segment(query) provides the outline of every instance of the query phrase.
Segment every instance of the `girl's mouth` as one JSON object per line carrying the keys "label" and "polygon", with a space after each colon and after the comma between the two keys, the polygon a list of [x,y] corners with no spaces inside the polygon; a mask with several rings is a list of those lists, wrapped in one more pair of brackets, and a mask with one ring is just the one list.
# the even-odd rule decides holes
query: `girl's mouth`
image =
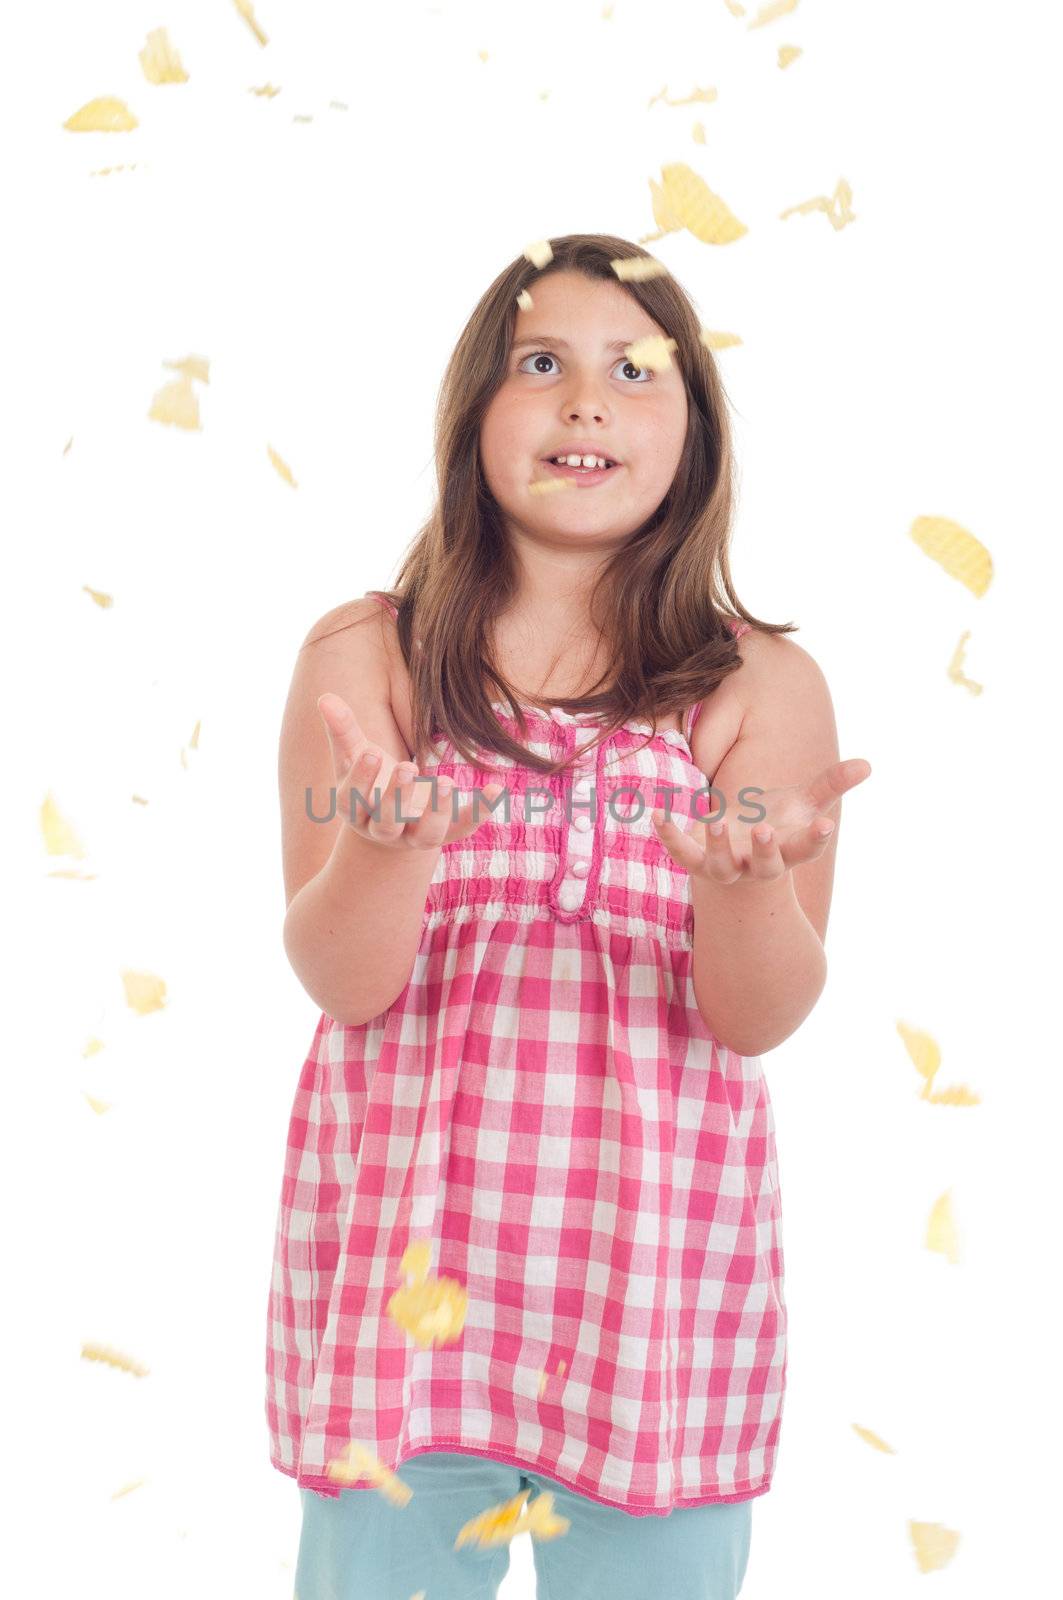
{"label": "girl's mouth", "polygon": [[580,487],[588,487],[600,483],[620,470],[620,464],[599,468],[591,469],[566,465],[560,466],[548,459],[541,462],[552,476],[572,478]]}

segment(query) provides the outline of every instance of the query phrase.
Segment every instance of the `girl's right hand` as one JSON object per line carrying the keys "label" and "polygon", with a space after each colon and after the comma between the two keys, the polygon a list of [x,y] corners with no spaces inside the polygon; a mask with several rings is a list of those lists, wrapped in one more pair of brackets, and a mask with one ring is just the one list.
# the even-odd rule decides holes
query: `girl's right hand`
{"label": "girl's right hand", "polygon": [[[480,806],[473,812],[478,793],[493,802],[505,786],[493,783],[473,792],[473,798],[456,808],[452,802],[453,780],[444,776],[436,779],[434,804],[432,781],[417,778],[417,765],[408,761],[396,763],[378,745],[369,742],[348,703],[332,692],[318,698],[318,708],[326,727],[333,758],[338,813],[357,835],[382,848],[430,850],[469,836],[493,814]],[[371,813],[379,789],[380,817],[377,821]],[[354,795],[355,788],[369,801],[368,805]]]}

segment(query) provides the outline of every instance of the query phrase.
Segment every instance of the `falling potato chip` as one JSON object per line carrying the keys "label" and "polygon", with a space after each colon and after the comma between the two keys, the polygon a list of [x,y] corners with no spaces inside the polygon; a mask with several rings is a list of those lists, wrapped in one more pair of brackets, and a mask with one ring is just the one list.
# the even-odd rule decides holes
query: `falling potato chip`
{"label": "falling potato chip", "polygon": [[961,582],[977,597],[985,595],[993,575],[993,566],[989,551],[973,534],[956,522],[942,516],[923,516],[915,519],[909,531],[914,542],[950,576]]}
{"label": "falling potato chip", "polygon": [[694,141],[702,145],[706,144],[706,135],[704,125],[699,121],[694,124],[691,131],[692,137]]}
{"label": "falling potato chip", "polygon": [[657,233],[644,236],[637,241],[642,245],[681,229],[683,225],[681,220],[670,209],[667,196],[663,187],[650,178],[652,210],[658,229]]}
{"label": "falling potato chip", "polygon": [[102,1051],[105,1047],[104,1042],[95,1036],[90,1036],[85,1045],[82,1051],[82,1058],[86,1059]]}
{"label": "falling potato chip", "polygon": [[486,62],[488,59],[488,51],[482,50],[478,52],[479,59],[483,62]]}
{"label": "falling potato chip", "polygon": [[714,350],[732,347],[743,343],[741,337],[736,334],[713,330],[702,326],[699,333],[700,341],[707,349]]}
{"label": "falling potato chip", "polygon": [[670,352],[677,348],[677,341],[673,338],[667,338],[661,335],[650,335],[637,340],[624,348],[624,353],[630,361],[639,367],[657,371],[668,370],[673,365]]}
{"label": "falling potato chip", "polygon": [[386,1312],[394,1323],[410,1335],[419,1346],[426,1348],[434,1344],[448,1344],[458,1339],[463,1331],[468,1305],[467,1290],[456,1280],[448,1276],[439,1277],[428,1275],[423,1281],[409,1284],[393,1293],[386,1305]]}
{"label": "falling potato chip", "polygon": [[678,107],[694,103],[712,103],[718,99],[718,90],[713,87],[695,88],[692,93],[684,97],[672,98],[667,95],[665,87],[647,103],[651,106],[659,100],[672,107]]}
{"label": "falling potato chip", "polygon": [[83,1359],[104,1363],[129,1372],[138,1377],[148,1376],[150,1369],[121,1352],[112,1347],[91,1341],[87,1341],[82,1344],[81,1355]]}
{"label": "falling potato chip", "polygon": [[575,480],[565,477],[546,477],[530,481],[527,486],[529,494],[542,495],[575,488]]}
{"label": "falling potato chip", "polygon": [[139,1479],[133,1480],[122,1486],[112,1494],[111,1499],[116,1500],[146,1484],[149,1480],[143,1477]]}
{"label": "falling potato chip", "polygon": [[527,311],[533,309],[533,301],[529,292],[526,289],[521,291],[517,297],[517,304],[523,310]]}
{"label": "falling potato chip", "polygon": [[744,9],[738,0],[724,0],[725,5],[732,16],[739,18],[743,17],[745,13]]}
{"label": "falling potato chip", "polygon": [[248,24],[260,44],[264,46],[268,43],[268,38],[254,16],[254,11],[251,0],[233,0],[238,12]]}
{"label": "falling potato chip", "polygon": [[873,1447],[885,1453],[896,1454],[895,1450],[884,1442],[877,1434],[854,1423],[851,1425],[856,1433]]}
{"label": "falling potato chip", "polygon": [[780,213],[780,219],[784,220],[791,215],[822,211],[837,231],[856,219],[856,215],[851,208],[852,190],[845,178],[839,178],[833,196],[817,196],[786,209]]}
{"label": "falling potato chip", "polygon": [[82,585],[82,592],[88,593],[95,603],[102,608],[110,608],[113,604],[113,597],[103,592],[97,591],[86,585]]}
{"label": "falling potato chip", "polygon": [[266,96],[271,98],[282,91],[278,88],[268,83],[260,87],[256,87],[252,86],[249,92],[257,96]]}
{"label": "falling potato chip", "polygon": [[124,969],[121,973],[127,1005],[139,1015],[144,1015],[166,1008],[166,985],[164,980],[152,973]]}
{"label": "falling potato chip", "polygon": [[966,688],[971,694],[980,695],[983,691],[983,685],[967,677],[962,670],[965,657],[965,650],[966,642],[970,636],[970,630],[964,630],[947,666],[947,674],[951,681]]}
{"label": "falling potato chip", "polygon": [[933,1205],[928,1223],[925,1242],[927,1249],[945,1255],[952,1265],[960,1260],[958,1234],[951,1208],[950,1191],[946,1191]]}
{"label": "falling potato chip", "polygon": [[934,1039],[928,1034],[898,1021],[896,1027],[913,1064],[926,1081],[927,1090],[941,1063],[941,1051]]}
{"label": "falling potato chip", "polygon": [[83,1091],[90,1106],[96,1114],[100,1115],[111,1109],[111,1103],[100,1100]]}
{"label": "falling potato chip", "polygon": [[298,487],[290,468],[271,446],[267,445],[269,457],[275,469],[282,478],[293,488]]}
{"label": "falling potato chip", "polygon": [[940,1569],[948,1564],[955,1554],[960,1538],[959,1532],[948,1529],[941,1523],[929,1524],[909,1520],[908,1527],[920,1571],[927,1572]]}
{"label": "falling potato chip", "polygon": [[149,31],[144,48],[139,53],[138,58],[145,76],[150,83],[159,84],[188,82],[188,77],[164,27]]}
{"label": "falling potato chip", "polygon": [[786,14],[793,12],[797,8],[798,0],[772,0],[769,4],[763,7],[747,25],[750,29],[767,24]]}
{"label": "falling potato chip", "polygon": [[42,802],[39,813],[40,825],[46,851],[50,855],[71,856],[81,860],[85,857],[85,851],[79,838],[72,825],[60,810],[50,791]]}
{"label": "falling potato chip", "polygon": [[791,46],[780,46],[778,50],[778,55],[777,64],[780,69],[784,69],[801,55],[803,54],[803,50],[799,47]]}
{"label": "falling potato chip", "polygon": [[661,169],[668,209],[693,236],[709,244],[728,244],[748,233],[747,227],[736,218],[722,199],[711,190],[702,178],[685,163],[670,163]]}
{"label": "falling potato chip", "polygon": [[622,281],[631,281],[638,282],[645,281],[661,276],[668,275],[669,270],[665,264],[650,256],[642,257],[614,258],[610,264],[617,278]]}
{"label": "falling potato chip", "polygon": [[71,131],[96,131],[103,132],[130,131],[139,126],[138,120],[129,110],[125,102],[117,97],[103,96],[92,100],[83,105],[62,124],[64,128]]}
{"label": "falling potato chip", "polygon": [[380,1461],[373,1452],[357,1441],[351,1441],[338,1456],[331,1459],[326,1465],[326,1476],[332,1481],[350,1484],[364,1477],[369,1479],[389,1502],[399,1507],[408,1506],[413,1494],[412,1489]]}
{"label": "falling potato chip", "polygon": [[553,258],[552,248],[548,240],[541,240],[528,245],[523,252],[524,256],[540,269],[546,266]]}
{"label": "falling potato chip", "polygon": [[519,1534],[526,1531],[539,1542],[549,1541],[568,1531],[571,1525],[570,1520],[553,1513],[554,1495],[551,1491],[542,1491],[522,1514],[522,1505],[531,1490],[526,1489],[509,1501],[491,1508],[463,1526],[453,1548],[458,1549],[468,1542],[485,1549],[508,1543]]}
{"label": "falling potato chip", "polygon": [[404,1277],[416,1284],[424,1282],[430,1273],[432,1258],[431,1240],[421,1239],[410,1243],[404,1252],[400,1265],[400,1270]]}
{"label": "falling potato chip", "polygon": [[201,429],[198,401],[189,378],[181,376],[166,384],[153,395],[147,416],[151,420],[193,431]]}

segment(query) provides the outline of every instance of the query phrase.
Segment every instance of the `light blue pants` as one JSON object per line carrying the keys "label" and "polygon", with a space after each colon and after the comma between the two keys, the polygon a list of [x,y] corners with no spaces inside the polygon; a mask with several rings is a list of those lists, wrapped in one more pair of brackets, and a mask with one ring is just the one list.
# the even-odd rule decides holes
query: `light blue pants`
{"label": "light blue pants", "polygon": [[342,1489],[337,1499],[300,1486],[303,1516],[294,1588],[297,1600],[409,1600],[422,1589],[428,1600],[495,1600],[510,1564],[509,1544],[486,1549],[470,1543],[453,1548],[460,1529],[480,1513],[530,1488],[529,1502],[545,1489],[554,1494],[553,1510],[572,1524],[568,1530],[552,1540],[531,1539],[537,1581],[536,1600],[736,1600],[748,1565],[753,1500],[677,1508],[666,1516],[638,1516],[579,1495],[549,1477],[471,1454],[431,1451],[405,1461],[397,1474],[414,1492],[406,1507],[395,1506],[377,1489]]}

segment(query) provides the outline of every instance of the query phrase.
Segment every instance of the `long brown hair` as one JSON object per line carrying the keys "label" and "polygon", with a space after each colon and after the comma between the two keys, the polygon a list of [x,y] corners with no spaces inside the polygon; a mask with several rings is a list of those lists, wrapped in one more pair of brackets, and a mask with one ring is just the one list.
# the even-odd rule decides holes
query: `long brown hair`
{"label": "long brown hair", "polygon": [[512,261],[486,290],[461,332],[440,386],[434,425],[438,503],[406,551],[394,590],[380,590],[398,607],[397,632],[409,675],[415,752],[419,765],[437,727],[466,761],[479,762],[469,743],[553,775],[568,763],[539,758],[509,736],[491,705],[492,698],[510,703],[523,737],[528,729],[516,692],[494,667],[485,644],[492,620],[513,597],[519,579],[499,508],[486,483],[479,458],[479,429],[488,405],[507,375],[519,294],[548,273],[569,270],[622,287],[677,345],[673,353],[688,391],[688,431],[674,479],[664,500],[606,564],[593,588],[592,611],[600,590],[607,622],[602,632],[611,655],[599,693],[553,702],[574,715],[600,717],[603,739],[630,718],[656,722],[708,696],[741,662],[727,614],[769,634],[793,632],[796,625],[763,623],[743,608],[733,588],[728,553],[734,502],[734,458],[725,391],[690,297],[672,276],[618,280],[611,261],[650,257],[647,251],[620,236],[573,234],[549,240],[554,256],[541,273],[524,254]]}

